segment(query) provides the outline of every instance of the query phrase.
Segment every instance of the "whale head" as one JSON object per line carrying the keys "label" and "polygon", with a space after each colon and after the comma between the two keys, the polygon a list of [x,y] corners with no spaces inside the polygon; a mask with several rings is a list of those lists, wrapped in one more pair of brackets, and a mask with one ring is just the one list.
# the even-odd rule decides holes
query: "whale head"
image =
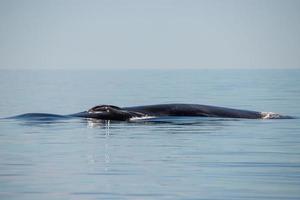
{"label": "whale head", "polygon": [[107,120],[113,120],[124,121],[129,120],[132,116],[132,114],[128,111],[124,110],[119,107],[111,105],[98,105],[93,107],[88,110],[87,111],[86,117],[89,118],[93,118]]}

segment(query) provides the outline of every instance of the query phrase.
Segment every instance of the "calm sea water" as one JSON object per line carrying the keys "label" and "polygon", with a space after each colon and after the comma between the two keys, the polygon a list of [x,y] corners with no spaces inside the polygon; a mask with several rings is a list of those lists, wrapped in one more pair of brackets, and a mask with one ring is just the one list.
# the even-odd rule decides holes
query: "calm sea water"
{"label": "calm sea water", "polygon": [[[50,122],[35,122],[15,120],[0,120],[0,199],[20,199],[24,200],[47,199],[189,199],[300,199],[300,119],[272,120],[243,120],[195,118],[178,118],[164,123],[98,123],[81,120],[65,120]],[[0,71],[0,118],[30,112],[42,112],[66,114],[82,111],[98,104],[111,104],[119,106],[129,106],[162,103],[196,103],[262,111],[270,111],[300,117],[300,70],[152,70],[127,70],[115,71],[103,70],[101,71]]]}

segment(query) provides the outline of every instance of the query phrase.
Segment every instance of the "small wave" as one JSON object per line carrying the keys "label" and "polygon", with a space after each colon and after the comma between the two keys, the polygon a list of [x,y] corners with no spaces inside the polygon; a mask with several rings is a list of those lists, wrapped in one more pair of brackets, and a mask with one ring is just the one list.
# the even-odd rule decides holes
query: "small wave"
{"label": "small wave", "polygon": [[142,117],[134,117],[130,118],[130,121],[133,121],[144,120],[156,118],[158,117],[152,116],[144,116]]}
{"label": "small wave", "polygon": [[262,118],[263,119],[291,119],[294,117],[281,115],[280,114],[272,112],[261,112]]}

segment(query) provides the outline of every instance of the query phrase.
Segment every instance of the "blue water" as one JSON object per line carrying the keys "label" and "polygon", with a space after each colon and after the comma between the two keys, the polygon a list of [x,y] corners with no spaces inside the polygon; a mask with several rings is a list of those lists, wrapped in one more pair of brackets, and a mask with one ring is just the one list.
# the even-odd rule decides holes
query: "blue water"
{"label": "blue water", "polygon": [[[141,122],[137,123],[117,122],[104,123],[77,119],[39,122],[19,120],[0,120],[0,199],[20,199],[24,200],[47,199],[186,199],[300,199],[300,119],[264,120],[201,118],[177,118],[167,120],[163,123],[153,123]],[[103,70],[101,71],[0,71],[0,117],[6,117],[29,112],[41,112],[61,114],[69,114],[85,110],[98,104],[111,104],[119,106],[128,106],[163,103],[195,103],[262,111],[271,111],[300,118],[300,70],[123,70],[119,71]]]}

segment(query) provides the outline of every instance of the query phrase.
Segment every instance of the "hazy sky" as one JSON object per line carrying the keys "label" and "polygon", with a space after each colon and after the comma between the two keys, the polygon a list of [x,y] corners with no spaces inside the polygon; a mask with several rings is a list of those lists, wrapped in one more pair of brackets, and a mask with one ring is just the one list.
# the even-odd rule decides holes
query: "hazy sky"
{"label": "hazy sky", "polygon": [[255,68],[300,68],[300,0],[205,0],[147,0],[52,0],[0,0],[0,69],[48,69],[52,68],[67,69],[96,68]]}

